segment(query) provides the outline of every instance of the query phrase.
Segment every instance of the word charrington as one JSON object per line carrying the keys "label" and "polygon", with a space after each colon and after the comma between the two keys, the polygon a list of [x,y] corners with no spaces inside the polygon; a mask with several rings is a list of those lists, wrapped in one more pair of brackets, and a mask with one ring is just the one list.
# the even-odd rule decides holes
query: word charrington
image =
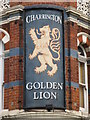
{"label": "word charrington", "polygon": [[26,18],[26,23],[30,23],[36,20],[40,20],[44,19],[47,20],[45,19],[51,20],[57,23],[62,24],[62,16],[60,16],[52,14],[38,14],[34,15],[28,15]]}
{"label": "word charrington", "polygon": [[[35,83],[30,82],[26,84],[26,89],[30,91],[34,89],[34,90],[38,90],[34,92],[33,93],[33,98],[34,100],[43,99],[47,99],[45,100],[52,99],[57,99],[58,93],[55,91],[56,92],[52,91],[54,92],[50,91],[46,91],[51,89],[54,90],[62,90],[63,88],[63,83],[51,82],[33,82]],[[43,93],[42,90],[45,90]],[[39,89],[40,92],[38,92]]]}

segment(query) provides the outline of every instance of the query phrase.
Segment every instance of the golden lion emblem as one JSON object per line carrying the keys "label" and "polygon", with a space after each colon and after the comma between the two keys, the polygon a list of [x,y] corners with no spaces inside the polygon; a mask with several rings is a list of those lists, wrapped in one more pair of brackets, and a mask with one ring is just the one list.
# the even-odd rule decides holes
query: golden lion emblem
{"label": "golden lion emblem", "polygon": [[[38,56],[38,57],[39,62],[40,60],[41,66],[35,68],[35,72],[38,73],[44,72],[47,68],[47,64],[48,65],[52,68],[49,72],[49,69],[47,73],[49,76],[53,76],[56,72],[58,68],[56,63],[55,65],[53,62],[53,60],[58,61],[60,60],[60,44],[59,40],[60,36],[60,32],[57,28],[53,28],[51,32],[51,30],[49,26],[50,25],[44,26],[38,30],[40,30],[40,34],[37,29],[35,31],[35,28],[30,30],[29,32],[30,36],[32,39],[35,46],[35,48],[32,54],[29,54],[29,59],[31,60],[37,56]],[[57,55],[57,57],[53,57],[51,52],[50,51],[51,48],[52,52],[56,53]],[[40,39],[38,39],[37,35],[41,36],[40,37]]]}

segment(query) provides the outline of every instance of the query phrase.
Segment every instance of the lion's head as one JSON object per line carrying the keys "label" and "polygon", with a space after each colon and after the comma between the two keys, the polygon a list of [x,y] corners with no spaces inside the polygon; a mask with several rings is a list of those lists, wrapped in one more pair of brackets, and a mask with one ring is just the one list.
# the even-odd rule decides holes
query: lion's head
{"label": "lion's head", "polygon": [[49,34],[51,31],[49,25],[45,26],[44,26],[41,28],[40,29],[41,34],[44,35]]}

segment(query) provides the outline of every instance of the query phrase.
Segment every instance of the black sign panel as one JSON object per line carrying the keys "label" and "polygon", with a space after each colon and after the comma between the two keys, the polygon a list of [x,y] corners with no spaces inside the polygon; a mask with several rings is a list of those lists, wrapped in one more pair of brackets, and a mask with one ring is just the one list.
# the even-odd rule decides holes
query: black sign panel
{"label": "black sign panel", "polygon": [[50,10],[51,9],[27,9],[25,13],[25,108],[44,108],[48,105],[52,105],[55,108],[64,108],[64,87],[63,64],[64,59],[63,56],[63,22],[63,17],[62,12],[54,9]]}

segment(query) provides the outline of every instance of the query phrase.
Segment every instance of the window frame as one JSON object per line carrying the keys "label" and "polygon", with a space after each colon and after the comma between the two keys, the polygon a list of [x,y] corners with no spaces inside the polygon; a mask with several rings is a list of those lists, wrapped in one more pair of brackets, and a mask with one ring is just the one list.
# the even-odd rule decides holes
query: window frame
{"label": "window frame", "polygon": [[4,46],[4,42],[3,44],[2,40],[0,40],[0,47],[1,45],[0,53],[1,53],[0,57],[1,55],[0,60],[0,69],[1,67],[0,80],[1,78],[0,85],[1,92],[0,101],[0,110],[3,110],[4,108],[4,61],[3,56]]}
{"label": "window frame", "polygon": [[[79,110],[83,112],[88,112],[88,78],[87,73],[88,75],[87,68],[87,58],[85,50],[83,47],[84,46],[79,45],[79,47],[83,50],[84,54],[84,56],[80,56],[82,55],[78,54],[79,70],[79,86],[85,87],[84,88],[84,107],[79,107]],[[85,69],[85,84],[81,83],[80,80],[80,63],[84,63]],[[79,95],[79,97],[80,97],[80,96]]]}
{"label": "window frame", "polygon": [[[3,93],[2,95],[0,96],[0,101],[2,102],[0,103],[1,105],[0,104],[1,108],[0,108],[0,113],[2,110],[4,110],[4,56],[5,55],[4,52],[5,52],[4,47],[5,44],[10,41],[10,36],[9,33],[6,31],[4,29],[0,28],[0,32],[4,34],[4,37],[0,39],[1,42],[0,44],[2,45],[0,46],[1,48],[0,48],[0,57],[2,64],[0,64],[0,68],[1,68],[0,77],[1,78],[0,87],[2,87],[0,88],[1,89],[1,93]],[[3,49],[2,49],[2,46],[3,46]],[[2,89],[1,88],[2,88]],[[3,105],[2,105],[3,104]]]}

